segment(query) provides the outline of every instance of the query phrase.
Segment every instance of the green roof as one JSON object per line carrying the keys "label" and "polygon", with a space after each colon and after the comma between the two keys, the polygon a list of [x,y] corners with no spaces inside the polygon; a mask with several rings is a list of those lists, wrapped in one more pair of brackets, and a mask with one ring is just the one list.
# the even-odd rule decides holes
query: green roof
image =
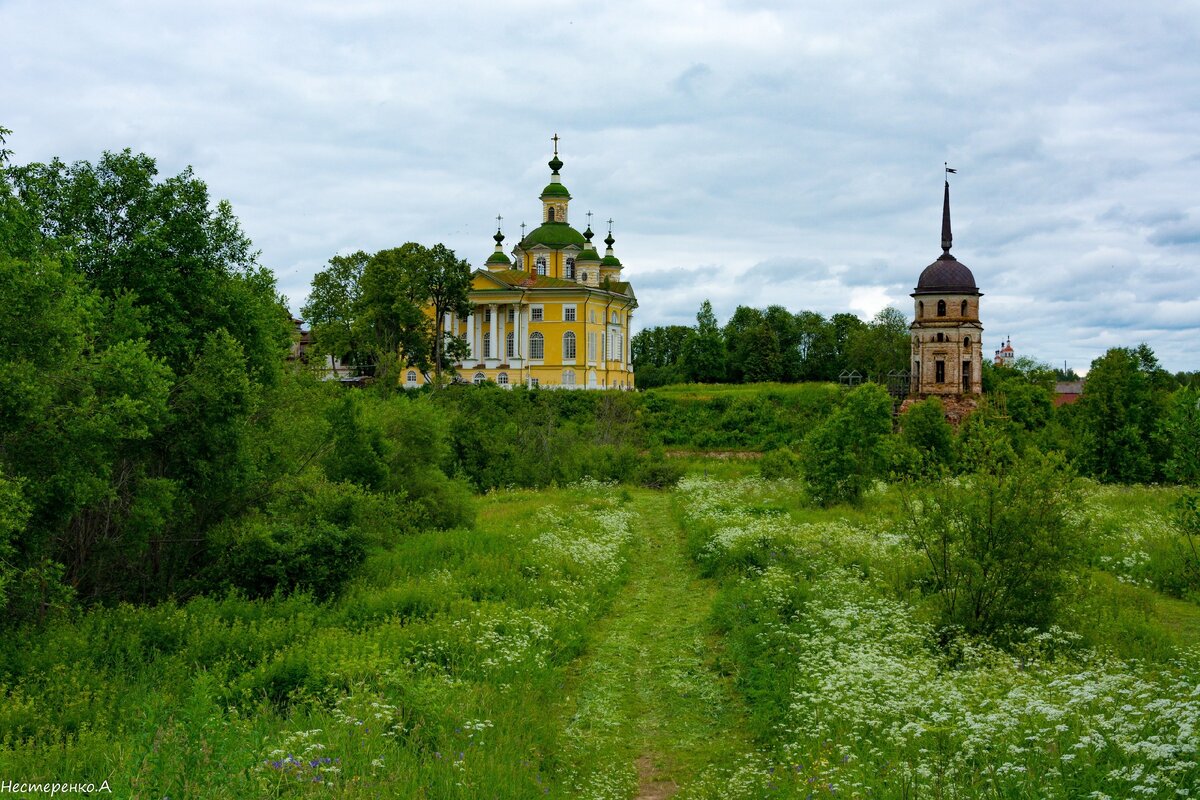
{"label": "green roof", "polygon": [[582,248],[586,241],[581,233],[571,227],[566,223],[560,222],[546,222],[529,233],[522,241],[520,245],[522,249],[530,249],[537,245],[543,245],[552,249],[561,249],[573,244]]}
{"label": "green roof", "polygon": [[601,260],[601,266],[609,266],[620,267],[621,263],[617,257],[613,256],[606,256]]}
{"label": "green roof", "polygon": [[540,197],[553,196],[565,197],[570,198],[569,192],[563,184],[559,183],[549,183],[543,190]]}
{"label": "green roof", "polygon": [[581,285],[573,281],[528,273],[521,270],[502,270],[490,273],[490,276],[514,287],[529,288],[577,288]]}
{"label": "green roof", "polygon": [[493,252],[486,260],[486,264],[496,264],[500,263],[509,264],[511,262],[507,255],[502,252]]}
{"label": "green roof", "polygon": [[593,249],[586,249],[575,258],[577,263],[585,261],[592,262],[598,262],[601,260],[597,252]]}

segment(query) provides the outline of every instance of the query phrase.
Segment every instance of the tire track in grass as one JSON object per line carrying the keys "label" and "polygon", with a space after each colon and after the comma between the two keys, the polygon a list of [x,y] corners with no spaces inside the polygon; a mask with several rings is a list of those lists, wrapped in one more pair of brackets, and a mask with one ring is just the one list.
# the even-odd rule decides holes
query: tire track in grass
{"label": "tire track in grass", "polygon": [[636,537],[629,563],[629,580],[594,633],[593,644],[580,662],[568,686],[565,726],[569,745],[563,782],[578,797],[599,800],[659,800],[673,796],[686,797],[686,785],[705,768],[734,761],[748,746],[741,722],[741,709],[725,681],[713,669],[718,641],[709,634],[708,622],[717,587],[699,578],[684,549],[683,536],[671,512],[669,494],[640,490],[632,495],[631,507],[638,513]]}

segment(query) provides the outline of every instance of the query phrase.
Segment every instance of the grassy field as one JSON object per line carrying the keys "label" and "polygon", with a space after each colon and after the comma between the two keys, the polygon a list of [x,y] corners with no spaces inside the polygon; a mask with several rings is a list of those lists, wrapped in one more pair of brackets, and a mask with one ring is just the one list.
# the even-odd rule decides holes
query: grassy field
{"label": "grassy field", "polygon": [[1200,719],[1200,605],[1159,591],[1171,581],[1161,568],[1174,545],[1167,511],[1171,489],[1084,487],[1078,519],[1090,543],[1058,626],[1010,652],[973,640],[942,648],[927,605],[914,584],[915,555],[895,530],[901,490],[880,485],[856,508],[813,509],[798,484],[759,480],[746,464],[696,462],[680,488],[664,493],[588,482],[554,490],[494,492],[480,499],[477,530],[413,535],[373,554],[349,593],[327,604],[301,596],[253,601],[234,596],[141,608],[102,609],[0,642],[0,778],[23,782],[108,782],[119,798],[370,797],[438,798],[1184,797],[1196,794]]}

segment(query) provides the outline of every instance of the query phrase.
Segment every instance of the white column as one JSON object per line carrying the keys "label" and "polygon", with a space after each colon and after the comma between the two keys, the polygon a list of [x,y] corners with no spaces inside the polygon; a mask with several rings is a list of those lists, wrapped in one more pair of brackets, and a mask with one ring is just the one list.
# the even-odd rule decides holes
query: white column
{"label": "white column", "polygon": [[467,315],[467,329],[466,333],[468,346],[468,360],[473,361],[475,356],[475,339],[474,335],[475,321],[475,316],[473,312]]}
{"label": "white column", "polygon": [[490,304],[491,316],[491,327],[490,334],[493,350],[489,355],[494,359],[496,356],[496,346],[498,338],[498,308],[497,304]]}
{"label": "white column", "polygon": [[501,304],[499,308],[501,315],[499,326],[498,350],[497,355],[498,359],[502,362],[507,361],[507,352],[505,348],[505,344],[507,331],[507,304]]}
{"label": "white column", "polygon": [[514,341],[514,353],[516,358],[523,358],[524,346],[523,347],[525,322],[524,321],[523,312],[524,306],[517,304],[515,310]]}

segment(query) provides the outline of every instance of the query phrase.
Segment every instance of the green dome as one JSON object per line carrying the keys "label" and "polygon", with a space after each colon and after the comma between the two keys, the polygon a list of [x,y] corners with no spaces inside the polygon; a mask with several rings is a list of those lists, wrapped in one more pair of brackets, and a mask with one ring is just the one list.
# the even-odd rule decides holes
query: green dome
{"label": "green dome", "polygon": [[549,183],[543,190],[540,197],[545,197],[550,196],[571,198],[569,192],[563,184],[559,183]]}
{"label": "green dome", "polygon": [[487,259],[485,263],[488,264],[510,264],[511,262],[507,255],[501,252],[493,252]]}
{"label": "green dome", "polygon": [[601,260],[599,256],[594,249],[586,249],[575,258],[577,263],[586,261],[589,262],[600,262]]}
{"label": "green dome", "polygon": [[543,245],[552,249],[560,249],[574,244],[582,248],[586,241],[581,234],[566,223],[558,222],[546,222],[529,233],[522,241],[520,247],[527,250],[537,245]]}
{"label": "green dome", "polygon": [[621,263],[617,257],[613,256],[605,256],[601,261],[601,266],[606,266],[621,267]]}

